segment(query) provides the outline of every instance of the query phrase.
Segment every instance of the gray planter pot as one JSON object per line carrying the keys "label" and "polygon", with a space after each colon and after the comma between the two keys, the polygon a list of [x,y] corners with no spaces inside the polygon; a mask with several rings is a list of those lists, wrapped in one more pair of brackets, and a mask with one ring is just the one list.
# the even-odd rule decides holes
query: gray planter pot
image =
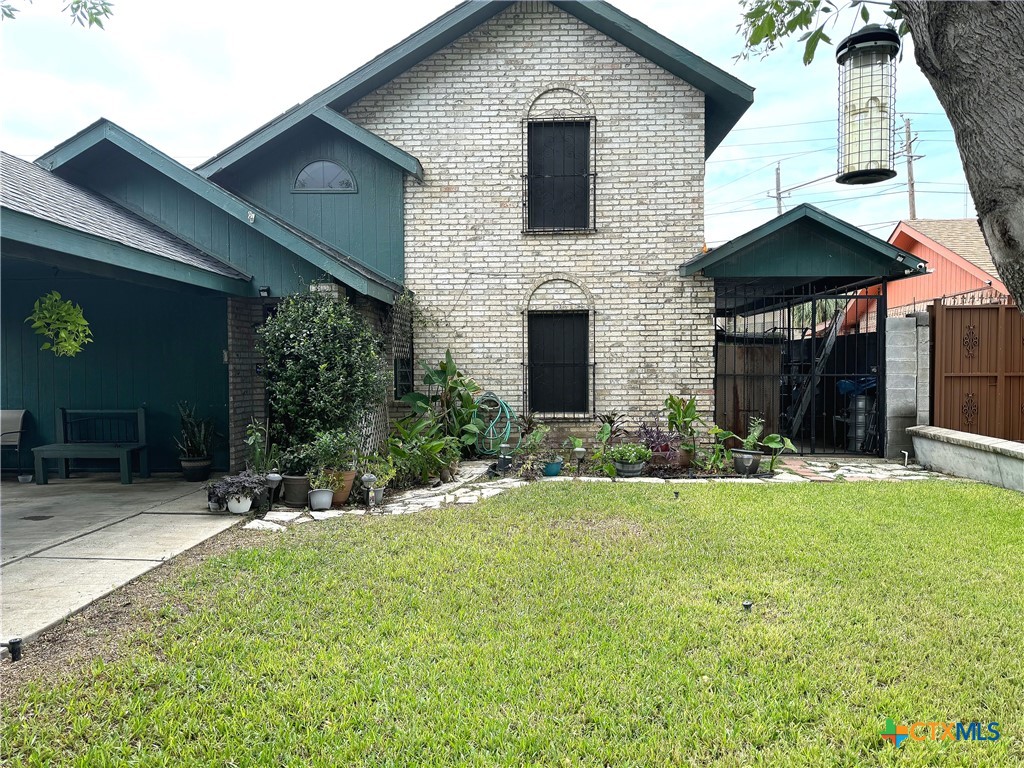
{"label": "gray planter pot", "polygon": [[758,471],[761,459],[764,454],[760,451],[748,451],[740,449],[733,449],[732,454],[735,471],[739,474],[744,475],[755,475]]}
{"label": "gray planter pot", "polygon": [[628,478],[640,476],[646,462],[628,463],[622,463],[615,461],[617,462],[613,462],[618,477]]}
{"label": "gray planter pot", "polygon": [[308,499],[308,505],[310,510],[321,511],[329,509],[333,503],[334,491],[331,489],[314,489],[309,491],[307,495]]}

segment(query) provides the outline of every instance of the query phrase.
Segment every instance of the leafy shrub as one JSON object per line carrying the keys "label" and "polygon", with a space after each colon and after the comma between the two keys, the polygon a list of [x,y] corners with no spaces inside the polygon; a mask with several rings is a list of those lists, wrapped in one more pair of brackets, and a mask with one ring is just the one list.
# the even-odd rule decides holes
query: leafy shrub
{"label": "leafy shrub", "polygon": [[481,388],[476,381],[457,368],[450,351],[446,351],[445,359],[439,362],[436,369],[423,364],[425,372],[423,382],[427,387],[427,393],[413,392],[403,396],[402,401],[409,404],[417,415],[431,414],[445,435],[457,439],[460,443],[462,452],[468,455],[484,427],[483,421],[478,418],[475,397]]}
{"label": "leafy shrub", "polygon": [[438,422],[429,415],[419,416],[413,415],[395,423],[388,445],[388,452],[394,463],[396,471],[396,486],[404,487],[425,482],[433,475],[438,475],[443,468],[451,467],[461,456],[461,443],[456,438],[446,435]]}
{"label": "leafy shrub", "polygon": [[206,484],[206,489],[218,499],[223,500],[233,497],[246,497],[254,500],[266,487],[266,480],[264,475],[247,470],[235,475],[230,475]]}
{"label": "leafy shrub", "polygon": [[349,304],[318,293],[305,293],[287,296],[278,306],[277,311],[258,331],[257,349],[264,359],[264,373],[269,401],[273,416],[272,436],[278,444],[289,447],[312,442],[318,433],[335,429],[352,430],[364,410],[384,399],[388,380],[381,341],[363,317],[353,310]]}
{"label": "leafy shrub", "polygon": [[282,452],[280,459],[281,471],[284,475],[297,476],[306,475],[317,468],[317,456],[312,444],[296,444]]}
{"label": "leafy shrub", "polygon": [[652,455],[652,451],[646,446],[639,443],[623,443],[612,447],[607,450],[607,458],[612,461],[622,464],[633,464],[647,461],[651,459]]}
{"label": "leafy shrub", "polygon": [[335,429],[318,433],[311,446],[311,451],[314,458],[314,466],[327,469],[350,469],[354,464],[358,447],[358,436],[341,429]]}

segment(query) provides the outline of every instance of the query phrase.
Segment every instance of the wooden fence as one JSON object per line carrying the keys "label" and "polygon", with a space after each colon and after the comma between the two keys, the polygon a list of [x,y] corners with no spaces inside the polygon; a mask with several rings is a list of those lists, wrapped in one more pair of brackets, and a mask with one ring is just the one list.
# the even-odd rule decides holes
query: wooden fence
{"label": "wooden fence", "polygon": [[936,426],[1009,440],[1024,441],[1024,316],[1015,305],[944,306],[940,299],[931,307],[933,351],[932,424]]}

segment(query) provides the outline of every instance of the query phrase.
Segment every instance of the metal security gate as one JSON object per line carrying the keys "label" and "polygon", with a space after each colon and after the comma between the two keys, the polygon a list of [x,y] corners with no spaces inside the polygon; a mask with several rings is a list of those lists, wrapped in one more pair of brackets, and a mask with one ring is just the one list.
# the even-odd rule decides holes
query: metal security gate
{"label": "metal security gate", "polygon": [[1004,439],[1024,441],[1024,317],[1015,305],[947,306],[938,301],[931,307],[934,371],[932,424],[941,427]]}
{"label": "metal security gate", "polygon": [[728,297],[738,311],[718,318],[716,341],[716,424],[737,434],[746,435],[751,417],[765,420],[765,432],[778,432],[792,438],[802,453],[882,455],[881,415],[884,411],[884,332],[885,300],[884,289],[872,294],[858,293],[767,296],[754,292],[745,297],[740,288],[732,287]]}
{"label": "metal security gate", "polygon": [[528,411],[552,415],[586,415],[591,405],[591,366],[589,362],[589,312],[528,312],[527,393]]}

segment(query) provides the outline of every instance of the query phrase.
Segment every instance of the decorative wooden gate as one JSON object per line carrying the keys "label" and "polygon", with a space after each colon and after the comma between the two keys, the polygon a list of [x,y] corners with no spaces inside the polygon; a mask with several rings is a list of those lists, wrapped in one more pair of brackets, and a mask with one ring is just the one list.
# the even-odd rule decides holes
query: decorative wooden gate
{"label": "decorative wooden gate", "polygon": [[1015,305],[945,306],[938,300],[933,306],[933,425],[956,430],[1011,440],[1024,441],[1024,317]]}

